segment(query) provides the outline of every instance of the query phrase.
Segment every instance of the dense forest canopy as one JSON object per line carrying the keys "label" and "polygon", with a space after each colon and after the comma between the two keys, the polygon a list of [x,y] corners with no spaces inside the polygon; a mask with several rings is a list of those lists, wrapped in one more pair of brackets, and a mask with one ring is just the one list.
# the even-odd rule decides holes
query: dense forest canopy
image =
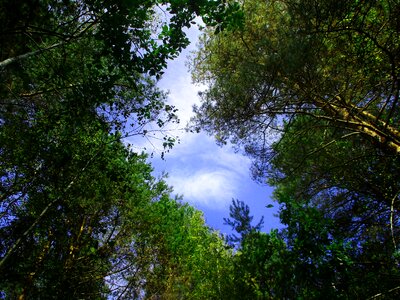
{"label": "dense forest canopy", "polygon": [[[393,299],[399,289],[399,176],[399,103],[400,49],[399,2],[390,0],[370,1],[241,0],[245,23],[236,29],[217,33],[211,28],[203,34],[198,51],[193,55],[191,67],[194,80],[207,85],[207,89],[201,93],[202,104],[195,108],[196,115],[192,124],[196,130],[204,130],[215,137],[219,144],[231,143],[253,158],[253,174],[256,180],[275,186],[274,198],[281,204],[280,219],[287,227],[277,235],[247,234],[240,246],[244,252],[251,250],[246,258],[264,264],[264,273],[254,272],[256,265],[249,269],[252,278],[260,277],[260,282],[253,290],[267,298],[286,299],[318,299],[322,297],[344,299]],[[257,244],[267,239],[282,239],[287,246],[275,244],[279,259],[279,265],[272,265],[271,259],[255,259]],[[270,271],[275,271],[274,278],[268,278]],[[232,207],[241,208],[235,201]],[[242,214],[247,212],[242,206]]]}
{"label": "dense forest canopy", "polygon": [[[400,149],[399,106],[400,4],[393,0],[366,1],[302,0],[235,1],[149,0],[76,0],[0,1],[0,298],[17,299],[394,299],[400,292],[399,248]],[[191,64],[194,80],[208,85],[191,125],[212,134],[221,145],[229,141],[253,158],[254,179],[275,186],[274,198],[280,205],[279,217],[285,229],[262,232],[263,218],[254,224],[250,209],[243,200],[233,200],[228,217],[223,220],[236,232],[226,238],[207,226],[201,212],[171,196],[172,189],[161,179],[154,178],[145,154],[135,152],[123,142],[130,135],[146,136],[145,124],[154,123],[161,131],[168,122],[177,122],[176,109],[167,103],[165,93],[156,87],[169,59],[175,59],[188,42],[184,32],[198,15],[203,18],[205,30]],[[164,146],[168,149],[174,145],[174,137],[164,136]]]}
{"label": "dense forest canopy", "polygon": [[[123,138],[130,135],[145,135],[144,126],[153,121],[161,130],[165,124],[176,120],[175,109],[165,103],[165,94],[156,87],[156,81],[161,75],[169,59],[175,58],[188,43],[184,31],[196,16],[202,16],[206,24],[233,14],[237,7],[213,1],[127,1],[123,0],[97,1],[20,0],[0,2],[0,276],[0,297],[10,299],[108,299],[177,298],[198,297],[219,299],[218,290],[209,288],[219,275],[210,269],[219,266],[222,271],[228,268],[223,258],[230,253],[220,236],[207,227],[200,212],[170,197],[171,189],[160,179],[153,178],[144,154],[133,152],[124,145]],[[175,141],[166,135],[165,146],[170,148]],[[202,270],[210,270],[205,278]]]}

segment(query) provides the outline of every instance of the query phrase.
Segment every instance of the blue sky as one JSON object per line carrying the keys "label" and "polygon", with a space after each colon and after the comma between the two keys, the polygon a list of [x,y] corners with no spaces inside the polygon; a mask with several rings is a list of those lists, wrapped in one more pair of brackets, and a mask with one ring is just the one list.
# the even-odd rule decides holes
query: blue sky
{"label": "blue sky", "polygon": [[[168,173],[167,183],[173,186],[175,194],[182,195],[184,200],[203,212],[208,225],[224,233],[229,233],[231,229],[223,224],[223,217],[229,217],[229,208],[232,198],[244,201],[249,205],[256,223],[264,215],[264,232],[274,228],[282,227],[276,215],[278,207],[271,199],[272,189],[266,185],[262,186],[252,181],[250,173],[250,159],[234,152],[230,146],[218,147],[213,139],[204,133],[189,133],[182,130],[193,114],[192,109],[193,105],[200,102],[198,94],[204,87],[192,85],[191,77],[185,64],[189,55],[196,47],[196,43],[199,32],[196,27],[192,27],[188,32],[191,42],[190,46],[176,59],[169,62],[167,70],[159,83],[161,89],[169,91],[168,102],[179,109],[178,113],[181,123],[170,126],[171,134],[180,136],[180,142],[162,160],[159,155],[155,154],[151,161],[155,170],[153,174],[157,176],[163,173]],[[273,208],[265,208],[270,203],[275,204]],[[153,141],[150,147],[157,146],[157,141]]]}

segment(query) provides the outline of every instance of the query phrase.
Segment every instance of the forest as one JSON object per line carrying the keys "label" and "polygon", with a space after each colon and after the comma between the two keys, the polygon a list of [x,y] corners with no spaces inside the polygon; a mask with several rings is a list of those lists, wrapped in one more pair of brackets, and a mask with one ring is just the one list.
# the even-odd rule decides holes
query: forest
{"label": "forest", "polygon": [[[0,299],[337,299],[397,299],[400,295],[400,46],[400,1],[394,0],[0,0]],[[187,132],[206,132],[222,147],[232,147],[252,159],[251,173],[255,181],[272,186],[282,228],[264,232],[264,219],[255,220],[245,199],[233,199],[224,221],[234,233],[225,235],[207,225],[203,213],[177,196],[163,178],[156,178],[146,153],[125,142],[128,137],[147,138],[149,123],[162,135],[163,153],[173,151],[177,140],[164,130],[170,123],[178,123],[177,108],[167,103],[167,94],[156,85],[168,66],[190,43],[185,30],[200,21],[202,32],[197,48],[190,58],[189,67],[193,81],[206,87],[199,95],[201,103],[193,108],[195,114],[187,126]]]}

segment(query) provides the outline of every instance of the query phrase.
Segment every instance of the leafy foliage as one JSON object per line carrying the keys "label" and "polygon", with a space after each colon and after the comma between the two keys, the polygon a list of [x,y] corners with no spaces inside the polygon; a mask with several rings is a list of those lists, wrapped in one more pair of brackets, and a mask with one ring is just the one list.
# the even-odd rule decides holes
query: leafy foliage
{"label": "leafy foliage", "polygon": [[[333,1],[278,0],[274,1],[243,1],[244,23],[242,27],[216,35],[213,29],[204,32],[200,46],[192,61],[193,78],[197,82],[208,84],[207,90],[201,94],[202,104],[195,108],[196,116],[192,122],[196,130],[203,129],[215,137],[219,144],[231,142],[254,159],[253,176],[261,182],[267,181],[276,188],[274,197],[281,205],[281,221],[288,227],[277,234],[250,234],[240,241],[235,263],[240,273],[242,288],[251,297],[286,299],[319,299],[323,297],[343,299],[356,299],[395,298],[399,288],[398,266],[399,228],[398,212],[399,206],[399,127],[398,112],[399,30],[398,21],[399,4],[392,1]],[[240,230],[240,225],[251,219],[244,203],[238,203],[230,208],[241,212],[230,215],[236,219],[227,223]],[[279,274],[269,286],[266,274],[272,270]],[[257,254],[269,248],[275,249],[267,260]],[[275,259],[278,265],[267,265]]]}
{"label": "leafy foliage", "polygon": [[199,50],[193,60],[193,76],[195,81],[207,84],[209,89],[202,93],[203,104],[196,109],[195,125],[215,135],[220,142],[224,143],[228,140],[246,147],[246,152],[261,158],[267,155],[267,149],[271,142],[268,137],[271,130],[282,130],[282,119],[290,121],[291,117],[298,114],[311,115],[315,118],[327,121],[332,126],[344,128],[352,132],[357,132],[378,146],[390,152],[399,152],[398,123],[395,116],[398,108],[398,75],[399,61],[396,54],[399,48],[397,18],[398,5],[388,1],[369,2],[367,6],[359,1],[311,1],[277,0],[273,1],[246,1],[243,5],[245,23],[242,29],[215,35],[209,31],[205,33]]}
{"label": "leafy foliage", "polygon": [[[170,199],[171,190],[163,181],[153,178],[151,166],[146,163],[146,156],[130,151],[121,140],[130,135],[146,135],[145,125],[153,121],[161,130],[167,122],[176,122],[176,109],[165,103],[165,94],[157,89],[156,82],[168,60],[175,58],[188,42],[184,30],[197,15],[202,14],[207,22],[215,22],[216,18],[235,13],[235,7],[214,1],[139,1],[121,0],[99,1],[95,0],[69,1],[44,0],[22,1],[1,1],[0,24],[0,238],[0,294],[11,299],[61,298],[84,299],[137,299],[157,297],[182,298],[201,298],[203,294],[218,299],[217,290],[210,285],[224,277],[219,273],[205,271],[220,264],[219,272],[229,268],[229,252],[224,248],[222,238],[205,226],[199,212]],[[156,15],[167,9],[170,17],[157,23]],[[165,136],[165,148],[172,148],[175,137]]]}
{"label": "leafy foliage", "polygon": [[230,216],[232,219],[228,218],[224,218],[224,224],[231,226],[233,230],[240,234],[240,237],[235,236],[237,235],[232,234],[227,237],[227,242],[233,245],[238,242],[242,242],[247,236],[254,232],[262,230],[261,229],[264,221],[262,216],[260,221],[255,226],[251,225],[253,218],[250,214],[250,208],[243,202],[238,200],[233,199],[230,208]]}
{"label": "leafy foliage", "polygon": [[[269,233],[265,233],[255,230],[249,234],[241,241],[233,258],[235,279],[231,290],[233,299],[320,299],[324,297],[331,299],[368,299],[376,296],[391,299],[397,295],[398,277],[398,264],[395,257],[386,248],[387,244],[371,240],[367,242],[368,246],[364,245],[359,241],[354,245],[356,239],[343,236],[343,232],[338,228],[333,220],[328,218],[320,211],[305,201],[301,203],[290,198],[286,195],[281,194],[278,198],[283,204],[280,211],[280,220],[287,227],[279,231],[273,230]],[[240,201],[241,207],[245,207],[244,203]],[[381,250],[377,250],[378,244]]]}

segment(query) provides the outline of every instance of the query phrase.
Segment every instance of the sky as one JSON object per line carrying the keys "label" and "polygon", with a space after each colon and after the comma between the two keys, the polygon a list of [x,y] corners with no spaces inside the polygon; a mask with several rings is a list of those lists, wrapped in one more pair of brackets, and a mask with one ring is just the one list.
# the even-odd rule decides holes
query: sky
{"label": "sky", "polygon": [[[197,133],[189,133],[183,129],[193,114],[192,109],[193,105],[201,103],[197,93],[206,88],[192,84],[191,76],[186,65],[190,52],[196,49],[196,43],[199,33],[198,29],[194,26],[186,32],[192,43],[181,54],[178,58],[168,63],[168,67],[158,85],[162,89],[169,92],[167,102],[179,109],[177,113],[181,123],[170,127],[172,135],[178,135],[180,140],[163,159],[156,153],[150,160],[154,168],[153,174],[158,177],[163,173],[167,173],[166,182],[174,188],[174,194],[183,195],[183,200],[203,212],[207,224],[222,233],[227,234],[231,233],[230,227],[224,224],[223,218],[229,217],[229,205],[233,199],[239,199],[249,205],[251,214],[254,215],[253,223],[257,222],[264,215],[264,231],[268,232],[272,229],[282,227],[276,214],[279,206],[271,200],[272,188],[255,182],[251,179],[250,168],[251,162],[249,158],[234,152],[230,146],[221,147],[216,145],[214,139],[203,132]],[[274,204],[273,208],[267,208],[267,204]]]}

